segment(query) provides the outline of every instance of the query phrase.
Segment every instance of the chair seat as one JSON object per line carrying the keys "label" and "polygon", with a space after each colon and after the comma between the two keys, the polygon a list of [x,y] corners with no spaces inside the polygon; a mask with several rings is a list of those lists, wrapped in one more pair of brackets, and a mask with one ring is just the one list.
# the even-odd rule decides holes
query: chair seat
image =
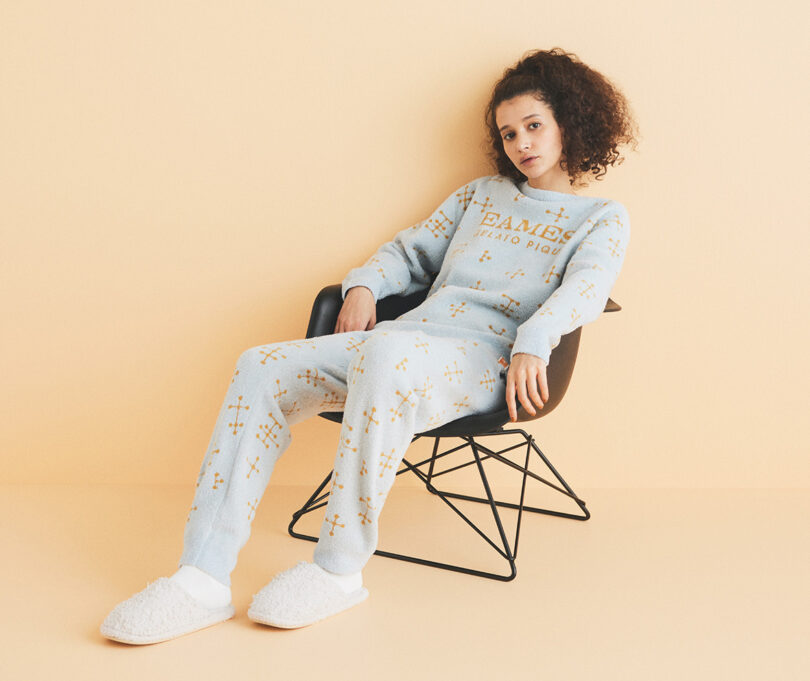
{"label": "chair seat", "polygon": [[[418,434],[421,437],[455,437],[480,435],[500,430],[503,425],[510,422],[508,409],[505,405],[501,410],[484,414],[474,414],[460,418],[438,427]],[[342,423],[343,412],[322,412],[319,416],[336,423]]]}

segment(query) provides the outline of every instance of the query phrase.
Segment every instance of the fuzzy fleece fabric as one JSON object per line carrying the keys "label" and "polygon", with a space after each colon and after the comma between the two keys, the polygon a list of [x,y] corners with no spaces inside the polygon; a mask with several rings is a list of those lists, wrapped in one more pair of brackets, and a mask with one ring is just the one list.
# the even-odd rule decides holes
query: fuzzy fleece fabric
{"label": "fuzzy fleece fabric", "polygon": [[354,606],[367,598],[370,593],[364,586],[350,593],[346,593],[316,565],[302,560],[296,566],[278,574],[260,591],[254,597],[247,614],[252,621],[281,628],[296,628],[309,625]]}
{"label": "fuzzy fleece fabric", "polygon": [[101,634],[110,639],[129,644],[150,644],[164,641],[222,622],[234,616],[234,609],[232,604],[220,608],[210,609],[201,604],[177,584],[165,576],[148,584],[146,588],[116,606],[105,619],[100,628]]}

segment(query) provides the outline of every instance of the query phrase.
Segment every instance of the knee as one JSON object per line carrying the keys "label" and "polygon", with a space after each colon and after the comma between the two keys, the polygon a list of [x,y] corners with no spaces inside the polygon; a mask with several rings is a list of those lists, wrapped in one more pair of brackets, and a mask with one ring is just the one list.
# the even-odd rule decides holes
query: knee
{"label": "knee", "polygon": [[265,376],[272,371],[275,364],[286,357],[280,344],[272,344],[252,347],[241,353],[236,363],[236,371],[242,375],[255,375],[259,372]]}

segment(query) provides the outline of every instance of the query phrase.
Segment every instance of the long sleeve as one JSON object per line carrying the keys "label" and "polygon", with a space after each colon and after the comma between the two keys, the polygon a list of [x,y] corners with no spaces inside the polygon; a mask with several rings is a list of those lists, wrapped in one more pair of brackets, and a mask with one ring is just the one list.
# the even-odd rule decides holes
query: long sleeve
{"label": "long sleeve", "polygon": [[630,235],[630,218],[623,205],[618,204],[595,223],[573,253],[566,267],[561,283],[534,314],[518,327],[515,341],[511,354],[526,353],[540,357],[548,364],[551,351],[559,344],[561,336],[597,319],[602,313],[623,264]]}
{"label": "long sleeve", "polygon": [[429,218],[397,233],[394,239],[382,245],[362,266],[352,269],[342,282],[342,296],[344,300],[348,290],[354,286],[365,286],[371,290],[375,300],[395,294],[406,295],[427,287],[435,274],[439,272],[446,252],[454,234],[474,194],[477,185],[486,178],[482,177],[462,186],[445,199]]}

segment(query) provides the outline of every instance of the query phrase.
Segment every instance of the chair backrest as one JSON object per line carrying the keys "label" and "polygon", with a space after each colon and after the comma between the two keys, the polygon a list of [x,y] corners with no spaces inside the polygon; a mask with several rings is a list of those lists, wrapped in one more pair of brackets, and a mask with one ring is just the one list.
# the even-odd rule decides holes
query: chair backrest
{"label": "chair backrest", "polygon": [[[569,386],[577,356],[582,326],[561,337],[560,342],[552,351],[547,370],[547,379],[549,390],[549,401],[533,417],[519,405],[518,412],[518,421],[528,421],[548,415],[561,401]],[[307,330],[306,337],[310,338],[333,333],[342,304],[341,284],[335,284],[323,288],[318,294],[314,302]],[[424,302],[429,288],[404,296],[390,296],[377,301],[377,321],[391,320]],[[622,308],[609,298],[604,312],[618,311]],[[506,415],[501,424],[509,421],[505,401],[501,416]],[[335,418],[322,414],[331,420],[340,421],[340,413]]]}

